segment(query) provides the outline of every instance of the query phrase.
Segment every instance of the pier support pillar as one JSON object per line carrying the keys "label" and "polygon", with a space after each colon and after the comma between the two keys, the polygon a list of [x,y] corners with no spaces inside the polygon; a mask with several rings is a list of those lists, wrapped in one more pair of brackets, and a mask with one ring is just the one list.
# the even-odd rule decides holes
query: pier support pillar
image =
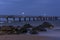
{"label": "pier support pillar", "polygon": [[24,17],[24,21],[26,21],[26,17]]}
{"label": "pier support pillar", "polygon": [[14,23],[15,21],[15,16],[13,19]]}
{"label": "pier support pillar", "polygon": [[54,17],[52,17],[52,21],[54,21]]}
{"label": "pier support pillar", "polygon": [[37,17],[37,21],[39,21],[39,17]]}
{"label": "pier support pillar", "polygon": [[52,17],[49,17],[48,20],[52,21]]}
{"label": "pier support pillar", "polygon": [[33,21],[35,21],[35,18],[33,16]]}
{"label": "pier support pillar", "polygon": [[21,22],[21,18],[19,16],[19,22]]}
{"label": "pier support pillar", "polygon": [[46,17],[43,17],[43,21],[46,21]]}
{"label": "pier support pillar", "polygon": [[9,21],[7,16],[6,19],[7,23]]}
{"label": "pier support pillar", "polygon": [[58,20],[58,17],[55,17],[55,20]]}
{"label": "pier support pillar", "polygon": [[45,17],[45,21],[49,20],[48,19],[48,17]]}
{"label": "pier support pillar", "polygon": [[29,21],[31,21],[31,18],[29,16]]}
{"label": "pier support pillar", "polygon": [[43,21],[43,17],[41,17],[40,20]]}
{"label": "pier support pillar", "polygon": [[43,19],[43,17],[39,17],[39,20],[42,21]]}

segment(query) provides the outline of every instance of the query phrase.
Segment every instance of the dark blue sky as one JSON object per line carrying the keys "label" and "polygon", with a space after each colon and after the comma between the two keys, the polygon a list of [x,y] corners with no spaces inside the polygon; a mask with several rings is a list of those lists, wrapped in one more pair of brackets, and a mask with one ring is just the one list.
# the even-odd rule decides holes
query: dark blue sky
{"label": "dark blue sky", "polygon": [[34,16],[45,15],[45,14],[49,16],[60,16],[60,0],[0,0],[0,15],[4,15],[2,14],[7,15],[23,15],[21,13],[24,12],[25,14],[24,15],[30,15]]}

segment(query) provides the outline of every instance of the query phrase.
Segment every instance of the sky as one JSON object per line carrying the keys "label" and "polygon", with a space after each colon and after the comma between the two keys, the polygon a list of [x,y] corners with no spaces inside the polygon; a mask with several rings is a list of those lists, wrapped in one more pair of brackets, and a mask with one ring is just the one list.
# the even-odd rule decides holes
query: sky
{"label": "sky", "polygon": [[0,0],[0,15],[23,15],[34,16],[38,16],[42,15],[45,16],[43,15],[48,16],[60,16],[60,0]]}

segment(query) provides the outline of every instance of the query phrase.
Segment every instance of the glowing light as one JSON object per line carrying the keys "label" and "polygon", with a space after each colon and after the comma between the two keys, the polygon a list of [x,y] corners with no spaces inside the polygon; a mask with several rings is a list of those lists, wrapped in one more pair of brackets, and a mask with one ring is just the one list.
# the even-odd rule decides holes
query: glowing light
{"label": "glowing light", "polygon": [[24,12],[21,13],[24,14]]}

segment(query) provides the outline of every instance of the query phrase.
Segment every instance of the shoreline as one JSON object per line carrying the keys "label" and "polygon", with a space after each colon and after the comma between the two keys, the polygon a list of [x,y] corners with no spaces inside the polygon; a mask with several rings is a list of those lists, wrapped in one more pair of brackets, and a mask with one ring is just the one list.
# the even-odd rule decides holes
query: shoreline
{"label": "shoreline", "polygon": [[22,34],[20,35],[0,35],[0,40],[58,40],[56,39],[60,40],[60,38],[55,37],[43,36],[31,35]]}

